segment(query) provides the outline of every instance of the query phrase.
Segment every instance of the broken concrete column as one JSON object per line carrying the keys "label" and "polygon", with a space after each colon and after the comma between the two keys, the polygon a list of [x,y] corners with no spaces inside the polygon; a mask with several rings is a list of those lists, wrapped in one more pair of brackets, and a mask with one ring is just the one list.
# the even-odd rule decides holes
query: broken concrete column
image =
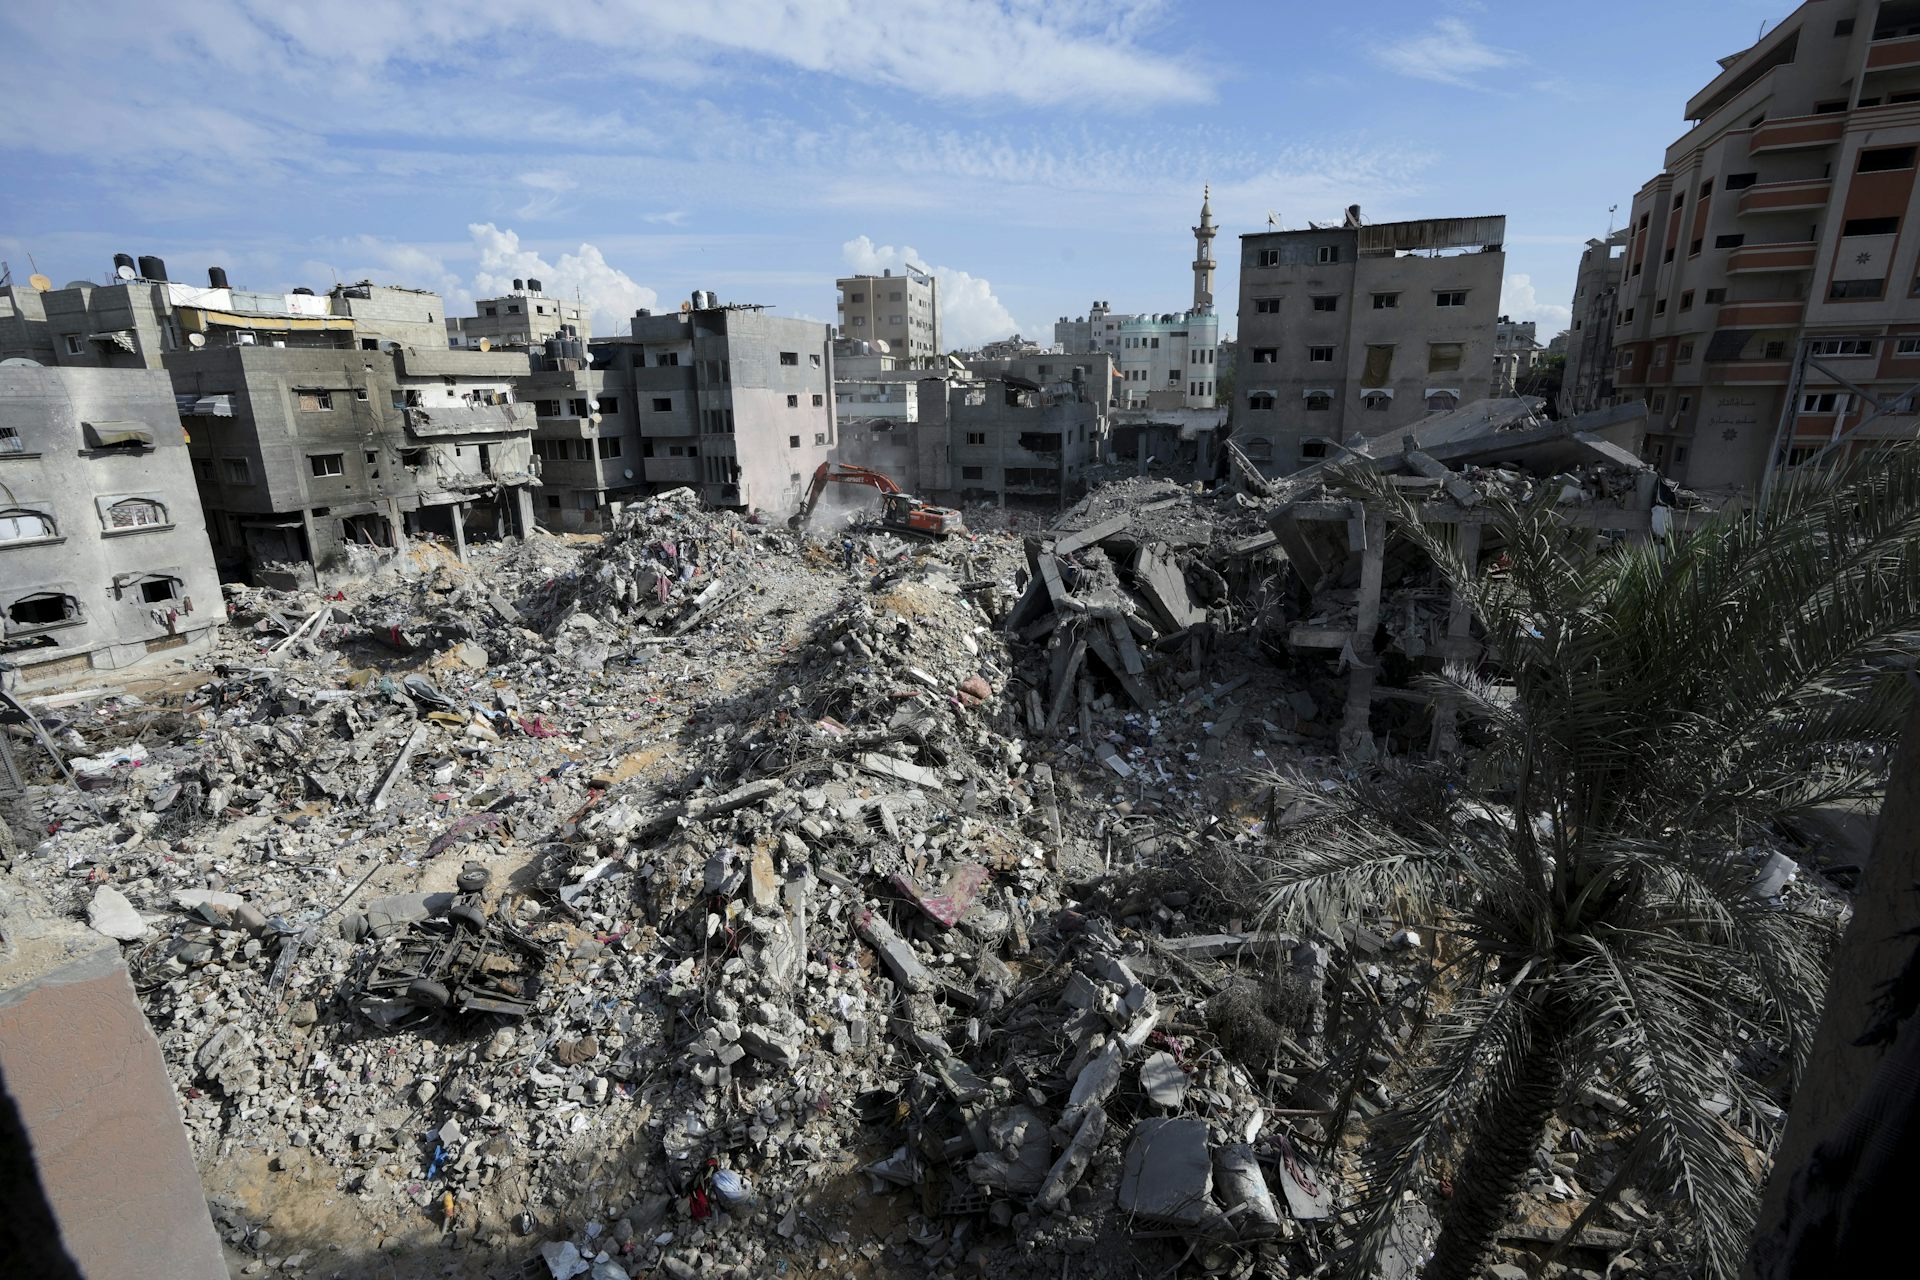
{"label": "broken concrete column", "polygon": [[41,1191],[58,1229],[59,1243],[88,1280],[161,1276],[223,1280],[229,1275],[208,1211],[172,1085],[117,948],[104,945],[52,971],[26,979],[0,995],[0,1076],[22,1129]]}

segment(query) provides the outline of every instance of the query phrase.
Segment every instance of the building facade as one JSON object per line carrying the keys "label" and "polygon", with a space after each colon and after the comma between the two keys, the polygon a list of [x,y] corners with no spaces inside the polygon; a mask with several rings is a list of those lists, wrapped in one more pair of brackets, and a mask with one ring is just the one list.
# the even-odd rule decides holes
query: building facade
{"label": "building facade", "polygon": [[1571,309],[1570,327],[1566,334],[1566,360],[1559,403],[1561,416],[1583,413],[1615,403],[1613,343],[1621,264],[1628,232],[1623,228],[1602,239],[1589,239],[1581,257]]}
{"label": "building facade", "polygon": [[590,315],[583,303],[555,298],[544,293],[540,279],[513,279],[511,291],[499,297],[477,300],[473,316],[446,318],[448,344],[457,348],[479,346],[483,341],[490,347],[536,348],[556,337],[583,341],[591,338]]}
{"label": "building facade", "polygon": [[1500,288],[1504,277],[1504,216],[1361,224],[1355,209],[1345,225],[1242,235],[1234,437],[1248,457],[1272,473],[1285,473],[1327,454],[1331,443],[1384,433],[1491,394]]}
{"label": "building facade", "polygon": [[937,278],[923,268],[907,265],[898,276],[889,267],[881,276],[863,275],[838,279],[838,337],[869,342],[884,341],[903,367],[932,368],[944,351],[941,335]]}
{"label": "building facade", "polygon": [[129,666],[152,654],[203,651],[226,613],[172,389],[166,374],[155,370],[0,365],[0,608],[0,682],[29,686],[82,677],[89,670]]}
{"label": "building facade", "polygon": [[1916,212],[1916,156],[1920,156],[1920,6],[1862,0],[1810,0],[1735,56],[1685,106],[1690,129],[1667,149],[1663,168],[1634,198],[1622,259],[1613,341],[1616,395],[1646,400],[1650,413],[1647,459],[1686,486],[1739,492],[1754,489],[1774,465],[1798,465],[1837,445],[1841,454],[1916,434],[1909,392],[1920,382],[1920,237],[1908,234]]}
{"label": "building facade", "polygon": [[1544,357],[1545,352],[1537,340],[1537,326],[1535,321],[1516,321],[1502,314],[1496,322],[1494,364],[1491,381],[1491,394],[1502,397],[1514,395],[1524,384],[1525,379]]}
{"label": "building facade", "polygon": [[604,373],[603,393],[613,395],[640,447],[639,477],[649,491],[693,485],[707,505],[777,513],[795,510],[808,480],[836,443],[833,340],[827,325],[768,314],[758,307],[720,304],[703,291],[687,311],[655,315],[643,310],[635,315],[630,336],[595,343],[596,367]]}

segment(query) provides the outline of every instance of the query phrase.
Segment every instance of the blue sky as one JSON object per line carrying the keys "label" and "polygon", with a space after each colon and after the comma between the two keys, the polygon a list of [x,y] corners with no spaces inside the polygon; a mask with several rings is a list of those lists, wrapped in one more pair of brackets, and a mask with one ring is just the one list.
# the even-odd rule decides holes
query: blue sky
{"label": "blue sky", "polygon": [[1564,325],[1579,249],[1660,165],[1664,147],[1683,132],[1683,101],[1789,6],[1782,0],[1621,0],[1597,10],[1559,3],[1110,0],[541,0],[537,3],[245,0],[0,5],[13,86],[0,148],[0,252],[21,279],[36,265],[57,283],[105,275],[115,250],[164,256],[175,279],[199,280],[218,263],[242,286],[276,290],[365,278],[440,290],[454,313],[519,275],[588,299],[603,333],[644,305],[674,305],[695,287],[796,315],[831,318],[836,275],[914,258],[940,271],[948,341],[970,344],[1015,330],[1049,340],[1054,319],[1102,297],[1123,311],[1184,306],[1201,185],[1210,181],[1223,270],[1215,292],[1233,330],[1235,236],[1334,217],[1357,201],[1369,220],[1503,213],[1509,217],[1506,310],[1539,320],[1543,339]]}

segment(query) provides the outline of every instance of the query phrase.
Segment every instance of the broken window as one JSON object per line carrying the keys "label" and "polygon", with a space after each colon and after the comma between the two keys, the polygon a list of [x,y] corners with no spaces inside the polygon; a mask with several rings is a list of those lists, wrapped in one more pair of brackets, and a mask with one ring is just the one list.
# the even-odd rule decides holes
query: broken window
{"label": "broken window", "polygon": [[809,358],[811,367],[816,368],[820,368],[822,364],[822,360],[820,354],[816,353],[810,353]]}
{"label": "broken window", "polygon": [[798,366],[798,352],[783,351],[779,353],[779,363],[783,366]]}
{"label": "broken window", "polygon": [[0,543],[27,541],[57,536],[56,527],[51,517],[43,513],[21,508],[0,510]]}
{"label": "broken window", "polygon": [[1428,372],[1449,372],[1459,370],[1462,363],[1464,343],[1429,343],[1429,353]]}
{"label": "broken window", "polygon": [[1335,354],[1335,348],[1330,345],[1317,345],[1308,347],[1308,362],[1333,362]]}
{"label": "broken window", "polygon": [[1682,312],[1690,311],[1694,303],[1695,293],[1693,290],[1686,290],[1681,294],[1679,309]]}
{"label": "broken window", "polygon": [[1337,295],[1321,295],[1312,297],[1312,310],[1316,312],[1333,312],[1337,310],[1338,299]]}
{"label": "broken window", "polygon": [[25,442],[14,427],[0,426],[0,453],[18,453],[25,452]]}
{"label": "broken window", "polygon": [[163,526],[169,523],[165,507],[158,502],[146,499],[130,498],[112,504],[105,513],[105,528],[110,531],[148,527]]}
{"label": "broken window", "polygon": [[679,363],[679,353],[675,351],[656,352],[655,367],[677,367]]}
{"label": "broken window", "polygon": [[618,412],[619,406],[617,395],[606,394],[598,397],[596,402],[598,410],[602,415],[610,415]]}
{"label": "broken window", "polygon": [[308,389],[296,391],[297,408],[304,411],[329,411],[333,408],[332,393],[326,390]]}
{"label": "broken window", "polygon": [[223,478],[229,483],[240,484],[251,484],[250,468],[247,460],[242,458],[222,458],[221,465]]}
{"label": "broken window", "polygon": [[1394,292],[1388,293],[1373,293],[1372,298],[1372,305],[1374,309],[1395,309],[1398,305],[1399,293]]}
{"label": "broken window", "polygon": [[567,416],[575,418],[587,418],[591,416],[591,411],[587,399],[583,397],[575,397],[567,400]]}
{"label": "broken window", "polygon": [[620,437],[603,437],[598,440],[598,455],[601,459],[618,458],[622,453],[622,441]]}
{"label": "broken window", "polygon": [[1458,398],[1453,392],[1445,390],[1437,390],[1429,394],[1426,398],[1426,408],[1429,413],[1449,412],[1458,406]]}
{"label": "broken window", "polygon": [[426,448],[402,449],[400,456],[402,465],[411,468],[417,468],[427,465],[429,461],[430,450]]}
{"label": "broken window", "polygon": [[1281,299],[1273,296],[1273,298],[1261,298],[1255,299],[1255,313],[1260,314],[1279,314]]}
{"label": "broken window", "polygon": [[984,476],[984,468],[977,466],[962,466],[962,479],[971,480],[982,480]]}
{"label": "broken window", "polygon": [[72,596],[59,593],[35,593],[15,600],[8,609],[9,632],[81,621],[82,615],[77,600]]}
{"label": "broken window", "polygon": [[824,407],[824,395],[821,393],[814,393],[811,397],[811,403],[813,407]]}
{"label": "broken window", "polygon": [[1329,411],[1332,406],[1332,397],[1330,393],[1325,391],[1309,391],[1304,394],[1304,408],[1309,411]]}
{"label": "broken window", "polygon": [[1375,391],[1364,396],[1362,402],[1363,408],[1369,411],[1384,411],[1390,408],[1392,403],[1392,396],[1380,391]]}
{"label": "broken window", "polygon": [[1275,409],[1276,401],[1276,395],[1272,392],[1264,391],[1260,392],[1250,392],[1248,396],[1248,410],[1253,411],[1271,411]]}
{"label": "broken window", "polygon": [[1254,363],[1277,363],[1277,348],[1269,347],[1254,348],[1252,354]]}
{"label": "broken window", "polygon": [[315,477],[321,478],[342,476],[344,472],[344,455],[339,453],[309,455],[310,473]]}
{"label": "broken window", "polygon": [[1259,461],[1269,460],[1272,456],[1273,450],[1271,441],[1263,437],[1248,437],[1241,446],[1243,452],[1251,459]]}
{"label": "broken window", "polygon": [[1367,386],[1382,386],[1390,381],[1395,346],[1391,344],[1367,344],[1362,376],[1362,383]]}
{"label": "broken window", "polygon": [[1436,291],[1435,302],[1436,307],[1466,307],[1467,290]]}
{"label": "broken window", "polygon": [[797,394],[790,394],[786,396],[786,406],[789,408],[799,408],[799,398]]}
{"label": "broken window", "polygon": [[1730,249],[1740,247],[1744,242],[1744,233],[1733,233],[1720,235],[1715,238],[1715,248],[1720,249]]}
{"label": "broken window", "polygon": [[1340,262],[1339,245],[1323,245],[1316,248],[1316,261],[1320,264],[1334,264]]}
{"label": "broken window", "polygon": [[146,579],[139,584],[141,601],[148,605],[180,600],[180,580],[167,576],[159,576]]}
{"label": "broken window", "polygon": [[1276,249],[1266,249],[1258,251],[1256,265],[1263,268],[1278,267],[1280,263],[1280,252]]}
{"label": "broken window", "polygon": [[1813,392],[1804,394],[1802,398],[1800,412],[1810,414],[1845,414],[1850,408],[1850,393]]}

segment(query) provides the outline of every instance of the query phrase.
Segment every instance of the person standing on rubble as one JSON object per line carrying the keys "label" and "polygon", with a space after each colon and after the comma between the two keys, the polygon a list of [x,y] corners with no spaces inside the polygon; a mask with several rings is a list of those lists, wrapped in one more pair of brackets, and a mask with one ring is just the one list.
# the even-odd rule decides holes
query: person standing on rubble
{"label": "person standing on rubble", "polygon": [[843,562],[845,570],[850,573],[853,571],[855,563],[855,545],[851,536],[843,538],[842,546],[843,554]]}

